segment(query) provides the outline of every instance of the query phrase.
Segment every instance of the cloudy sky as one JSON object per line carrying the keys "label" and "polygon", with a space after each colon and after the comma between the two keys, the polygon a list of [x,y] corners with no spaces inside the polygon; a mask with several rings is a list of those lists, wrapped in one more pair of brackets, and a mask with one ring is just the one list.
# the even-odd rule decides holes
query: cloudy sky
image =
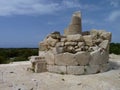
{"label": "cloudy sky", "polygon": [[112,43],[113,42],[119,42],[120,44],[120,0],[0,0],[0,47],[38,47],[38,43],[42,40],[43,40],[46,35],[51,32],[55,31],[59,31],[63,34],[63,31],[68,25],[71,20],[72,13],[76,11],[81,11],[82,13],[82,25],[83,31],[91,30],[92,29],[96,29],[105,30],[113,33]]}

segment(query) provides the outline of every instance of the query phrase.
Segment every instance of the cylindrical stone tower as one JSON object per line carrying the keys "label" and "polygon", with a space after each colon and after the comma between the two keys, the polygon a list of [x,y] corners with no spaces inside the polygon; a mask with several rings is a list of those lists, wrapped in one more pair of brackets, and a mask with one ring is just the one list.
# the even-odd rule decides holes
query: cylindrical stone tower
{"label": "cylindrical stone tower", "polygon": [[67,35],[81,34],[82,30],[81,17],[81,13],[82,12],[78,11],[73,14],[71,22],[69,26],[65,31],[64,34]]}

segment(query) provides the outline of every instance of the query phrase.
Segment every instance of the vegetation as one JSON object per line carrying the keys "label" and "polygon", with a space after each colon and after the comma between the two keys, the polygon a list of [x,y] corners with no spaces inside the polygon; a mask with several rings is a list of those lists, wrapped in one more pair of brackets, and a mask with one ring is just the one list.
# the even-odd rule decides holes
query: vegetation
{"label": "vegetation", "polygon": [[115,54],[120,55],[120,43],[111,43],[110,46],[110,53],[114,53]]}
{"label": "vegetation", "polygon": [[38,55],[38,48],[0,48],[0,64],[5,63],[9,63],[15,61],[27,61],[29,56],[36,55]]}
{"label": "vegetation", "polygon": [[[13,62],[14,60],[14,62],[17,61],[27,61],[29,56],[36,55],[38,55],[38,48],[0,48],[0,64]],[[120,43],[111,43],[110,46],[110,53],[114,53],[115,54],[120,55]]]}

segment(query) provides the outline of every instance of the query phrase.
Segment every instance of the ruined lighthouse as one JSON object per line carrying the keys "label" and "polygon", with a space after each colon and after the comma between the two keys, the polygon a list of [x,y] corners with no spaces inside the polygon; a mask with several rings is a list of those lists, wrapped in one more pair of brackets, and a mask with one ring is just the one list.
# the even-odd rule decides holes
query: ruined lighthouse
{"label": "ruined lighthouse", "polygon": [[86,74],[93,74],[107,71],[108,69],[109,71],[109,44],[111,41],[111,32],[108,32],[104,30],[99,30],[93,29],[86,32],[88,33],[84,33],[82,30],[82,19],[81,14],[80,12],[77,12],[73,13],[71,21],[67,28],[64,30],[64,34],[62,35],[61,36],[60,32],[54,32],[48,35],[39,45],[39,56],[32,56],[30,59],[32,66],[33,71],[38,72],[47,72],[63,74],[83,75]]}

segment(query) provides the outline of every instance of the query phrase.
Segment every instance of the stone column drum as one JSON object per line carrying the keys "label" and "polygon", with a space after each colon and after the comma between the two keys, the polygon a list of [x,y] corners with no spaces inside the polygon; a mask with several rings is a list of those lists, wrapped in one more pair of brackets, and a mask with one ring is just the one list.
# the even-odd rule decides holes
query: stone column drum
{"label": "stone column drum", "polygon": [[70,35],[77,34],[81,34],[82,30],[81,19],[81,13],[79,12],[75,12],[72,17],[72,18],[71,22],[69,26],[64,32],[65,35]]}

